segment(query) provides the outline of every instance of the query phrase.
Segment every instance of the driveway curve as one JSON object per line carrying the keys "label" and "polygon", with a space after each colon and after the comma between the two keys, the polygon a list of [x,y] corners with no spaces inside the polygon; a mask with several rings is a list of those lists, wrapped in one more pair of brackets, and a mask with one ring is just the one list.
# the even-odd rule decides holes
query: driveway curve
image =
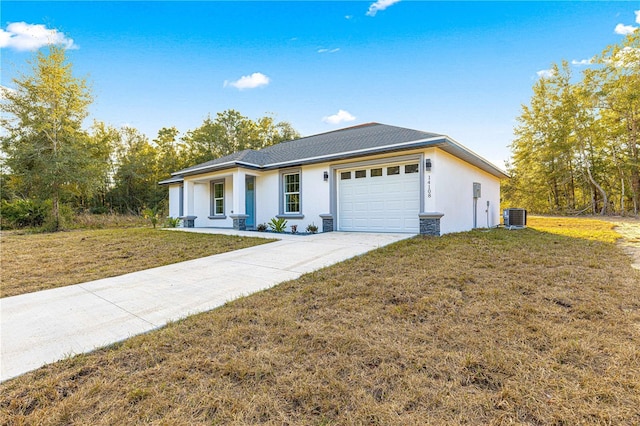
{"label": "driveway curve", "polygon": [[[75,285],[0,299],[0,382],[73,355],[89,352],[96,349],[163,326],[170,322],[219,307],[229,301],[273,286],[319,269],[412,236],[408,234],[380,234],[331,232],[307,236],[264,234],[268,238],[281,238],[276,242],[119,276]],[[264,236],[258,233],[204,228],[184,231],[253,236]]]}

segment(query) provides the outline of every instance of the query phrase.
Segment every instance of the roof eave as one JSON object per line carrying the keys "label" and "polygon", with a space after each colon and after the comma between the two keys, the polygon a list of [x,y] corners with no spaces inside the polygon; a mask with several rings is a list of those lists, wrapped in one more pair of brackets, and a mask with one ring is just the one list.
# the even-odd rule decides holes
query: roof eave
{"label": "roof eave", "polygon": [[174,176],[176,177],[169,178],[158,182],[158,185],[168,185],[178,183],[182,183],[184,180],[185,179],[181,176]]}
{"label": "roof eave", "polygon": [[500,179],[506,179],[510,176],[504,171],[489,161],[467,148],[448,136],[445,136],[447,142],[440,147],[440,148],[452,155],[463,160]]}
{"label": "roof eave", "polygon": [[184,169],[171,174],[176,175],[187,176],[207,173],[216,171],[225,170],[230,168],[241,167],[252,169],[262,169],[263,166],[256,164],[240,161],[233,161],[194,168]]}

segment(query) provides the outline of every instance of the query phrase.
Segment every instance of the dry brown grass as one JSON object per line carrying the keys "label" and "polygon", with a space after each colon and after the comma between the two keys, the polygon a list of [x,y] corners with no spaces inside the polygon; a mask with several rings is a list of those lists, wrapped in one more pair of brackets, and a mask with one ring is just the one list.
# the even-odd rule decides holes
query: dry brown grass
{"label": "dry brown grass", "polygon": [[0,385],[0,414],[3,424],[272,424],[276,425],[501,424],[555,425],[640,424],[640,274],[629,267],[629,259],[611,243],[566,237],[527,229],[519,231],[498,230],[407,240],[295,280],[112,347],[48,366]]}
{"label": "dry brown grass", "polygon": [[0,232],[1,273],[0,297],[6,297],[51,288],[59,287],[123,274],[247,247],[268,242],[265,239],[162,231],[148,228],[89,230],[34,234],[27,234]]}

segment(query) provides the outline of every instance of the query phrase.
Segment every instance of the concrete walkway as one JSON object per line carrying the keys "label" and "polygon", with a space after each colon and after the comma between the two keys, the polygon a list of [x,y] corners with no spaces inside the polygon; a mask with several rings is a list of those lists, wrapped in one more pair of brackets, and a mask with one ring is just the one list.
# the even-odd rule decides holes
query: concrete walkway
{"label": "concrete walkway", "polygon": [[188,231],[275,238],[282,238],[276,242],[110,278],[64,287],[0,299],[0,382],[12,378],[69,356],[87,352],[163,326],[169,322],[218,307],[229,301],[298,277],[307,273],[411,236],[407,234],[375,234],[334,232],[307,236],[279,235],[216,229],[192,229]]}

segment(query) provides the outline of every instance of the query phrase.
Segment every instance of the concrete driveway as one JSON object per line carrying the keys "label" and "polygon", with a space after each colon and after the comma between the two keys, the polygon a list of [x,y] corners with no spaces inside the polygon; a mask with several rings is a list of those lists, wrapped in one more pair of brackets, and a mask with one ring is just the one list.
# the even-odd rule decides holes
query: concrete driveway
{"label": "concrete driveway", "polygon": [[218,307],[229,301],[298,277],[304,274],[412,236],[408,234],[328,233],[304,236],[265,234],[218,229],[189,229],[189,231],[258,237],[281,238],[277,242],[96,281],[0,299],[0,382],[12,378],[69,356],[87,352],[163,326],[169,322]]}

